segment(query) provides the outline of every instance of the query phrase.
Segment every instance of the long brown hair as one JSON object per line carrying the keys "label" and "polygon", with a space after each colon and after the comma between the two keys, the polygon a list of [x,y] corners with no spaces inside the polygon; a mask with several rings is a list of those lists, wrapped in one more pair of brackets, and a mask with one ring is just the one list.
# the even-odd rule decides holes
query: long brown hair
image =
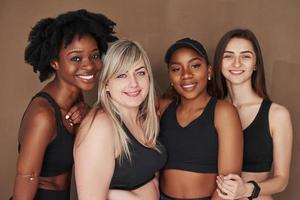
{"label": "long brown hair", "polygon": [[233,29],[225,34],[220,40],[216,48],[214,59],[213,74],[215,80],[214,83],[213,89],[218,98],[224,99],[228,93],[226,82],[221,70],[223,56],[225,49],[229,42],[233,38],[241,38],[250,41],[252,45],[256,55],[256,70],[252,72],[251,83],[253,89],[260,97],[264,98],[269,99],[266,88],[263,59],[262,54],[259,43],[254,33],[247,29]]}

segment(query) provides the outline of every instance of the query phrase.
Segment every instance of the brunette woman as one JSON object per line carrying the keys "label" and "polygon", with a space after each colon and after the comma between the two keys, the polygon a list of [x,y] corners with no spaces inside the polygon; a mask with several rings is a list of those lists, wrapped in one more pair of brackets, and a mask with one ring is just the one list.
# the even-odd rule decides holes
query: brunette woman
{"label": "brunette woman", "polygon": [[[265,84],[264,67],[262,53],[257,39],[252,31],[244,29],[236,29],[228,32],[222,37],[217,46],[214,61],[218,96],[233,104],[237,108],[242,124],[244,135],[244,154],[243,167],[241,177],[237,174],[232,174],[218,177],[219,196],[225,199],[237,199],[244,198],[266,200],[272,199],[271,195],[283,191],[286,187],[288,183],[289,177],[292,146],[292,128],[290,116],[288,110],[284,107],[276,103],[273,103],[268,96]],[[273,173],[270,172],[273,166]]]}

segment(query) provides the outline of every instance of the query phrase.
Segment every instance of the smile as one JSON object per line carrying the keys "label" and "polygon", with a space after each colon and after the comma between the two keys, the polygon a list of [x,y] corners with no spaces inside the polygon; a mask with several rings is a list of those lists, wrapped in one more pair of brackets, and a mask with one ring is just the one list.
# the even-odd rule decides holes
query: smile
{"label": "smile", "polygon": [[142,90],[138,90],[138,91],[129,92],[125,92],[123,93],[130,97],[135,97],[139,95],[141,91]]}
{"label": "smile", "polygon": [[182,84],[181,87],[185,89],[190,89],[195,87],[196,85],[196,83],[190,83],[186,84]]}
{"label": "smile", "polygon": [[90,75],[77,75],[78,78],[86,80],[90,80],[94,78],[96,76],[92,74]]}
{"label": "smile", "polygon": [[235,75],[239,75],[243,73],[245,71],[243,70],[229,70],[230,73]]}

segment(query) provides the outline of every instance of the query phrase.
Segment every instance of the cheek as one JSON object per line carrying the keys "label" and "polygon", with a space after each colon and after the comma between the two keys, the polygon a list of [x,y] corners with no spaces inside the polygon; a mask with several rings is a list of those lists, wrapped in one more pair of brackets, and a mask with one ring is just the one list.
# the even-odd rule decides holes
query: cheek
{"label": "cheek", "polygon": [[100,61],[96,63],[96,69],[97,71],[101,71],[101,70],[103,66],[102,61]]}
{"label": "cheek", "polygon": [[170,73],[169,71],[169,79],[171,83],[175,83],[178,79],[179,81],[179,78],[180,76],[173,73]]}
{"label": "cheek", "polygon": [[141,85],[146,91],[147,93],[149,91],[150,83],[149,77],[144,77],[146,78],[141,79],[139,85],[140,83],[140,87]]}

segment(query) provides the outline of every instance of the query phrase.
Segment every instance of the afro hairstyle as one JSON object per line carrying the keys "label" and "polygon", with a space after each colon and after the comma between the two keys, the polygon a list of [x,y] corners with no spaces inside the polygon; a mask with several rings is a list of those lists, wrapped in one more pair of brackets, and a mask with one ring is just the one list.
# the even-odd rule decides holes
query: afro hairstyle
{"label": "afro hairstyle", "polygon": [[53,60],[58,60],[59,52],[62,47],[66,48],[72,41],[74,37],[78,35],[79,38],[86,34],[91,35],[96,40],[99,50],[102,54],[106,52],[108,47],[108,43],[118,39],[115,35],[114,29],[115,23],[102,14],[94,13],[82,9],[80,10],[67,12],[60,15],[55,18],[46,18],[39,20],[29,33],[28,44],[25,50],[25,62],[33,66],[33,70],[35,73],[39,72],[39,80],[42,82],[48,79],[54,74],[54,70],[50,64]]}

